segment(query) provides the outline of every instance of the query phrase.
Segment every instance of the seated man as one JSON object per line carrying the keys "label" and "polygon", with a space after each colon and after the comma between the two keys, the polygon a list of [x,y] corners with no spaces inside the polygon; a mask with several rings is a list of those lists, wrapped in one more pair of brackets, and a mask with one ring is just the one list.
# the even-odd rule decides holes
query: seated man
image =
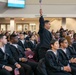
{"label": "seated man", "polygon": [[55,35],[55,39],[58,40],[60,39],[60,33],[56,32]]}
{"label": "seated man", "polygon": [[[10,47],[12,55],[17,62],[22,66],[23,66],[25,70],[28,69],[28,71],[32,71],[30,69],[30,66],[35,73],[36,71],[37,63],[33,62],[29,62],[25,55],[22,47],[17,44],[18,40],[18,37],[15,35],[11,35],[10,38],[10,43],[11,41]],[[33,73],[29,72],[30,74],[31,75]],[[28,75],[27,73],[26,75]]]}
{"label": "seated man", "polygon": [[24,33],[20,33],[19,36],[20,40],[19,38],[18,45],[20,45],[23,49],[24,52],[26,50],[31,51],[30,47],[29,49],[27,43],[28,42],[26,42]]}
{"label": "seated man", "polygon": [[[28,40],[28,43],[25,39],[24,33],[20,33],[19,36],[20,40],[19,38],[18,45],[20,45],[23,49],[22,50],[26,53],[24,54],[28,53],[29,54],[25,56],[28,56],[29,60],[30,61],[34,61],[33,57],[34,59],[34,52],[30,51],[34,49],[33,47],[35,46],[30,42]],[[33,54],[32,55],[32,53],[33,53]]]}
{"label": "seated man", "polygon": [[27,42],[28,48],[29,48],[33,51],[35,51],[37,43],[36,45],[36,43],[35,36],[33,35],[30,36],[30,40],[31,41]]}
{"label": "seated man", "polygon": [[20,75],[25,75],[24,70],[13,58],[11,55],[10,49],[8,45],[7,44],[7,40],[5,35],[0,34],[0,75],[10,75],[14,74],[14,71],[15,67],[19,69],[20,73]]}

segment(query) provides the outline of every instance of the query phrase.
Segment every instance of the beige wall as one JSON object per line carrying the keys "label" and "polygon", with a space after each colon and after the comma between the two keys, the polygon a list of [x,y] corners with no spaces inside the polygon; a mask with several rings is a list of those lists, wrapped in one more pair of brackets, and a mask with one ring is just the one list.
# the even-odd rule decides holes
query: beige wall
{"label": "beige wall", "polygon": [[76,19],[70,18],[66,18],[66,28],[68,28],[70,30],[75,30],[76,33]]}
{"label": "beige wall", "polygon": [[[76,17],[76,0],[42,0],[42,7],[45,17]],[[1,14],[0,12],[0,17],[27,17],[25,18],[32,17],[39,17],[39,11],[40,7],[39,4],[39,0],[31,0],[33,1],[29,0],[26,0],[26,5],[24,9],[22,9],[14,8],[16,9],[12,8],[7,8],[6,5],[7,7],[6,1],[7,3],[7,0],[3,0],[4,3],[5,1],[5,5],[3,2],[1,6],[0,5],[0,10]]]}
{"label": "beige wall", "polygon": [[[42,6],[44,17],[76,17],[76,0],[42,0]],[[40,7],[39,4],[39,0],[26,0],[26,7],[24,9],[20,9],[14,8],[16,9],[12,8],[8,8],[6,7],[7,5],[7,1],[9,0],[0,0],[0,2],[4,2],[0,5],[0,17],[11,17],[9,18],[14,17],[21,17],[30,18],[34,18],[39,17],[39,11]],[[72,29],[76,31],[75,27],[76,29],[76,20],[71,18],[67,18],[66,21],[66,27],[64,28],[71,29]],[[54,29],[56,31],[60,29],[61,25],[62,25],[61,20],[53,20],[55,21],[51,22],[51,30]],[[15,21],[18,23],[30,23],[28,24],[32,23],[35,23],[36,25],[36,31],[40,30],[39,29],[39,25],[38,20],[26,20],[25,22],[23,21]],[[0,23],[10,23],[10,21],[9,20],[1,19],[0,18]]]}
{"label": "beige wall", "polygon": [[[74,18],[66,18],[66,25],[62,27],[64,27],[66,29],[70,30],[74,30],[76,33],[76,19]],[[59,20],[56,20],[52,22],[51,25],[51,29],[55,29],[53,30],[55,31],[59,30],[62,25],[62,20],[58,21]]]}
{"label": "beige wall", "polygon": [[60,29],[61,25],[61,22],[63,21],[59,20],[53,20],[55,21],[51,22],[51,31],[53,29],[55,32]]}
{"label": "beige wall", "polygon": [[[74,18],[66,18],[66,25],[62,27],[64,27],[66,29],[70,30],[74,30],[76,33],[76,19]],[[62,20],[58,21],[59,20],[54,20],[51,24],[51,29],[55,29],[53,30],[55,31],[59,30],[62,25]]]}
{"label": "beige wall", "polygon": [[[38,20],[28,20],[30,21],[26,20],[27,21],[18,20],[20,21],[16,21],[14,22],[20,24],[18,23],[22,24],[20,23],[25,24],[29,23],[29,27],[30,25],[31,24],[36,24],[36,31],[37,33],[39,29],[39,25]],[[2,19],[4,20],[0,20],[0,24],[5,24],[9,23],[10,25],[10,20],[8,20]],[[17,28],[16,27],[18,26],[15,25],[15,31]],[[30,31],[30,26],[29,29]]]}
{"label": "beige wall", "polygon": [[[66,25],[65,29],[74,30],[75,30],[76,33],[76,19],[74,18],[66,18]],[[50,30],[54,29],[52,30],[56,31],[59,30],[62,25],[62,19],[58,20],[57,17],[55,20],[51,22],[51,26]],[[21,23],[19,24],[23,23],[36,24],[36,32],[38,32],[39,28],[39,21],[37,20],[33,20],[33,17],[32,20],[20,21],[22,20],[16,21],[14,22],[19,23]],[[8,20],[0,20],[1,25],[3,23],[10,23],[10,21]],[[50,19],[49,19],[50,21],[52,20]],[[16,29],[16,26],[15,27]],[[63,27],[64,27],[64,26],[63,25]],[[30,30],[30,29],[29,28],[29,30]]]}
{"label": "beige wall", "polygon": [[[42,0],[42,4],[76,4],[76,0],[47,0],[49,1],[45,0]],[[38,4],[39,2],[39,0],[31,0],[33,1],[29,0],[26,0],[26,4]],[[7,2],[9,0],[0,0],[0,2]]]}

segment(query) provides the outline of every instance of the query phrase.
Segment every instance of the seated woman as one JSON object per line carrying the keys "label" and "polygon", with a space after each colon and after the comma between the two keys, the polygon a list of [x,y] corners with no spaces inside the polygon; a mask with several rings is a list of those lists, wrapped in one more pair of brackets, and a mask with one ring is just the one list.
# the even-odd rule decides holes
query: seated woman
{"label": "seated woman", "polygon": [[62,38],[59,40],[60,48],[58,51],[59,55],[59,59],[61,63],[65,66],[70,66],[71,68],[71,73],[74,75],[76,75],[76,53],[73,47],[71,46],[67,46],[69,45],[67,39],[63,38]]}
{"label": "seated woman", "polygon": [[51,49],[47,51],[47,52],[45,56],[45,62],[46,68],[48,75],[71,75],[71,74],[67,72],[71,72],[71,68],[69,66],[65,66],[60,63],[62,62],[60,62],[58,57],[58,53],[57,49],[59,49],[59,42],[56,40],[52,40],[50,45],[51,47]]}

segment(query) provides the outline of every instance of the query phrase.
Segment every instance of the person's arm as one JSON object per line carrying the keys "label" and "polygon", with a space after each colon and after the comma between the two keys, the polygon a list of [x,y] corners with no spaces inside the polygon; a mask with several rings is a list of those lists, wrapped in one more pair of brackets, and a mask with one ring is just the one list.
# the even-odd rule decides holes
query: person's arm
{"label": "person's arm", "polygon": [[41,16],[39,20],[40,26],[39,24],[39,29],[42,30],[44,29],[44,19],[42,15],[42,9],[40,9],[40,16]]}
{"label": "person's arm", "polygon": [[8,56],[8,60],[11,64],[15,65],[18,64],[13,57],[11,52],[10,50],[10,54],[11,55],[7,54]]}
{"label": "person's arm", "polygon": [[0,69],[5,67],[5,64],[1,64],[0,62]]}

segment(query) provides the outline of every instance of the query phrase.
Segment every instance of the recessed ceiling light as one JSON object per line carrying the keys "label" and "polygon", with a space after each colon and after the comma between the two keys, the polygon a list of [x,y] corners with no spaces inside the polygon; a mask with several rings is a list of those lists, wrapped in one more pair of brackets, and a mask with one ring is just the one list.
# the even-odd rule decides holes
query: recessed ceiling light
{"label": "recessed ceiling light", "polygon": [[25,18],[21,18],[21,20],[25,20]]}

